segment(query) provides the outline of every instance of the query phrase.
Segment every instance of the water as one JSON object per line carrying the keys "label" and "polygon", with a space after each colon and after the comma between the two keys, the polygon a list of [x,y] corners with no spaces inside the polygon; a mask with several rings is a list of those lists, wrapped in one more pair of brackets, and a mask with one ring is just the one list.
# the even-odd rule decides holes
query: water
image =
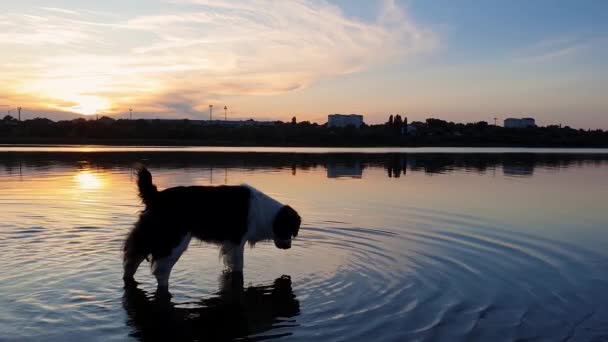
{"label": "water", "polygon": [[[283,153],[208,152],[156,149],[95,152],[54,150],[8,152],[7,147],[0,155],[0,341],[145,340],[281,339],[285,340],[360,341],[608,341],[608,214],[608,151],[596,150],[583,153],[526,153],[519,150],[484,151],[442,150],[435,153],[334,153],[330,150]],[[138,160],[148,164],[159,188],[185,184],[251,184],[297,209],[305,222],[291,250],[283,251],[266,242],[246,251],[245,279],[223,274],[216,247],[193,242],[172,273],[171,286],[172,298],[155,296],[155,281],[144,264],[135,277],[141,282],[137,289],[124,290],[121,278],[121,242],[142,208],[136,195],[131,165]]]}
{"label": "water", "polygon": [[307,153],[316,154],[327,153],[334,154],[338,153],[367,154],[406,153],[412,154],[425,153],[447,153],[452,154],[457,153],[478,154],[515,153],[519,154],[526,153],[559,154],[603,154],[608,153],[608,149],[602,148],[503,148],[457,147],[339,147],[243,147],[236,146],[230,147],[204,146],[119,146],[97,145],[16,145],[0,144],[0,150],[4,152],[122,152],[200,152],[246,153],[250,152],[261,153]]}

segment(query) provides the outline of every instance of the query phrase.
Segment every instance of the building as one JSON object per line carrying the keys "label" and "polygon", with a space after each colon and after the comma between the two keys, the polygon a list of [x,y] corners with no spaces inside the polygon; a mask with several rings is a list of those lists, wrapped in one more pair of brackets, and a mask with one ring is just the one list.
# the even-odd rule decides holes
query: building
{"label": "building", "polygon": [[522,119],[514,118],[508,118],[504,120],[504,127],[507,128],[532,128],[536,127],[535,120],[536,119],[530,118],[520,118]]}
{"label": "building", "polygon": [[360,128],[364,124],[363,119],[363,115],[353,114],[329,114],[328,117],[328,124],[327,122],[328,127],[342,127],[353,126],[356,128]]}

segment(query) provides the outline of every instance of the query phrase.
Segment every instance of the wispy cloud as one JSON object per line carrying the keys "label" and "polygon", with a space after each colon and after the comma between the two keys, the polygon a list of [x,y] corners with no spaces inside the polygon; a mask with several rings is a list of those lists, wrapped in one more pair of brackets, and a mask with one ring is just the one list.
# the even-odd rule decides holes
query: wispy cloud
{"label": "wispy cloud", "polygon": [[558,60],[578,55],[593,46],[596,38],[583,38],[572,36],[565,36],[563,37],[553,38],[542,40],[528,47],[522,49],[518,51],[515,58],[516,62],[525,63],[541,63],[558,61]]}
{"label": "wispy cloud", "polygon": [[51,12],[53,12],[70,15],[77,15],[80,14],[76,11],[67,9],[52,7],[41,7],[41,9]]}
{"label": "wispy cloud", "polygon": [[42,47],[52,45],[66,45],[86,42],[90,37],[87,29],[80,30],[80,28],[69,25],[66,19],[56,14],[0,14],[0,45],[13,46],[18,46],[20,45]]}
{"label": "wispy cloud", "polygon": [[162,14],[151,14],[124,19],[101,17],[82,10],[76,19],[75,11],[48,7],[29,13],[0,15],[0,46],[8,47],[20,45],[45,49],[43,54],[28,57],[36,68],[35,74],[22,65],[22,82],[0,85],[20,94],[28,94],[40,101],[47,101],[52,108],[71,109],[53,103],[76,102],[84,96],[93,96],[112,104],[110,111],[122,111],[122,107],[137,106],[151,112],[189,114],[205,108],[207,101],[229,95],[265,95],[286,92],[305,87],[319,79],[358,71],[388,60],[431,49],[437,44],[437,37],[429,30],[419,26],[393,1],[384,1],[378,18],[369,22],[347,17],[339,7],[322,0],[295,0],[291,1],[249,0],[236,2],[225,0],[180,0],[172,2]]}

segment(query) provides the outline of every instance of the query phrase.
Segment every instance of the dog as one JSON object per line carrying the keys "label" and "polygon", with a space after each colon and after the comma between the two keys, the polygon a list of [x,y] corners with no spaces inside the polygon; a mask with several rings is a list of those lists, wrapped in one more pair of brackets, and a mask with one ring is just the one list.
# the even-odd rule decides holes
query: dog
{"label": "dog", "polygon": [[137,184],[140,198],[145,206],[134,226],[126,238],[123,249],[123,279],[126,284],[135,283],[134,276],[141,263],[145,260],[150,260],[152,273],[156,278],[159,290],[168,290],[169,279],[172,268],[186,250],[192,238],[220,246],[220,254],[228,271],[242,273],[245,243],[254,246],[257,242],[273,240],[276,247],[280,249],[290,249],[293,238],[297,237],[301,222],[301,217],[292,207],[283,204],[249,185],[229,186],[178,186],[159,191],[153,183],[151,174],[144,166],[137,169]]}

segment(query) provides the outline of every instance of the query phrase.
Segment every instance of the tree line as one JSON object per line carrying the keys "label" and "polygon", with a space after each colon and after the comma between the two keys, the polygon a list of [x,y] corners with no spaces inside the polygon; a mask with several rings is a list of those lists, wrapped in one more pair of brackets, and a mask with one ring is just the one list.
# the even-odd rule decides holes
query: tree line
{"label": "tree line", "polygon": [[386,123],[359,127],[335,127],[304,121],[298,122],[294,116],[290,122],[278,121],[261,125],[253,121],[230,125],[219,122],[204,123],[190,120],[131,120],[103,117],[98,120],[79,119],[58,121],[41,118],[19,121],[9,115],[0,121],[0,143],[10,144],[25,143],[106,144],[180,145],[277,146],[536,146],[559,147],[608,147],[608,131],[575,129],[568,127],[553,126],[519,129],[513,129],[490,125],[484,121],[473,123],[456,123],[434,118],[408,123],[408,119],[398,114],[389,116]]}

